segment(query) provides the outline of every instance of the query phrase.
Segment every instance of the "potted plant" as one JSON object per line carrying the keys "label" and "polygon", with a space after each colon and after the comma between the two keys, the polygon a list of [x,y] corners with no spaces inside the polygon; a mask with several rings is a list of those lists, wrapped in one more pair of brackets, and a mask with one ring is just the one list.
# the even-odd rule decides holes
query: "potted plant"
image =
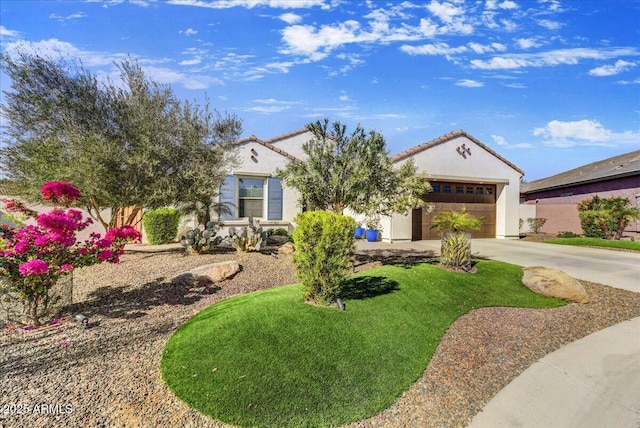
{"label": "potted plant", "polygon": [[362,222],[356,221],[356,226],[354,234],[354,237],[357,239],[361,239],[364,237],[365,233],[365,229],[362,224]]}
{"label": "potted plant", "polygon": [[379,233],[382,229],[379,216],[371,216],[366,219],[365,224],[367,229],[365,233],[366,233],[366,237],[368,242],[374,242],[378,241]]}

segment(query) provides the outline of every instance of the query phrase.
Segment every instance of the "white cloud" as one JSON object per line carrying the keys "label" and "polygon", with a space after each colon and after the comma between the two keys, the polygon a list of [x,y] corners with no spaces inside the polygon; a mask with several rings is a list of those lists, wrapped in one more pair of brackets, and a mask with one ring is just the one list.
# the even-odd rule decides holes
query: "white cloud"
{"label": "white cloud", "polygon": [[290,8],[306,8],[319,7],[322,9],[330,9],[339,1],[335,0],[248,0],[169,0],[168,3],[174,5],[199,7],[215,9],[224,9],[236,7],[244,7],[250,9],[261,6],[273,8],[289,9]]}
{"label": "white cloud", "polygon": [[499,146],[503,148],[510,149],[517,148],[515,149],[524,148],[531,148],[533,144],[527,143],[522,143],[512,144],[507,141],[504,137],[497,135],[491,135],[495,143]]}
{"label": "white cloud", "polygon": [[518,9],[519,7],[514,1],[508,0],[506,0],[504,1],[497,6],[500,8],[509,10]]}
{"label": "white cloud", "polygon": [[505,45],[498,43],[493,43],[489,45],[484,45],[477,43],[472,42],[467,44],[474,52],[478,54],[482,54],[496,51],[503,52],[507,50],[507,48]]}
{"label": "white cloud", "polygon": [[198,31],[191,28],[187,28],[189,29],[179,31],[180,34],[185,34],[183,35],[189,36],[194,35],[198,33]]}
{"label": "white cloud", "polygon": [[267,114],[278,113],[289,110],[295,105],[300,103],[289,101],[283,101],[272,98],[268,99],[257,99],[253,100],[256,105],[249,107],[242,108],[241,110],[249,112],[254,112],[263,114]]}
{"label": "white cloud", "polygon": [[640,55],[640,49],[633,47],[626,47],[622,48],[597,49],[587,48],[563,49],[531,54],[511,54],[493,57],[489,60],[471,60],[472,68],[491,70],[498,69],[515,69],[527,67],[539,67],[565,65],[573,65],[578,64],[581,60],[590,59],[604,60],[624,56],[636,56]]}
{"label": "white cloud", "polygon": [[21,36],[19,32],[18,31],[10,30],[5,27],[1,25],[0,26],[0,35],[1,37],[14,38],[18,38]]}
{"label": "white cloud", "polygon": [[445,43],[437,43],[433,44],[427,44],[419,46],[404,45],[400,47],[400,50],[410,55],[442,55],[449,59],[451,58],[451,55],[467,52],[469,50],[466,46],[452,47]]}
{"label": "white cloud", "polygon": [[548,20],[544,19],[546,20],[539,20],[538,19],[537,24],[549,30],[557,30],[561,28],[562,24],[556,21]]}
{"label": "white cloud", "polygon": [[65,17],[55,14],[55,13],[50,15],[49,18],[57,20],[61,22],[67,21],[84,18],[88,15],[82,12],[78,12],[73,14],[72,14]]}
{"label": "white cloud", "polygon": [[518,29],[518,25],[514,22],[510,20],[506,19],[503,19],[499,22],[501,22],[505,30],[510,32],[515,31]]}
{"label": "white cloud", "polygon": [[439,3],[438,1],[432,0],[430,4],[426,7],[433,15],[437,17],[442,21],[446,23],[453,23],[455,17],[460,16],[464,14],[464,10],[448,2]]}
{"label": "white cloud", "polygon": [[184,60],[180,62],[179,61],[179,65],[186,66],[191,66],[200,64],[202,61],[202,59],[200,58],[195,58],[188,60]]}
{"label": "white cloud", "polygon": [[524,49],[528,49],[537,47],[542,46],[535,40],[537,39],[529,38],[520,38],[522,39],[517,39],[515,40],[519,48]]}
{"label": "white cloud", "polygon": [[544,137],[544,144],[560,147],[585,146],[615,146],[623,144],[636,144],[640,138],[640,132],[626,131],[617,133],[607,129],[598,120],[588,120],[584,120],[564,122],[564,121],[555,120],[548,122],[546,126],[534,129],[533,135]]}
{"label": "white cloud", "polygon": [[629,81],[625,80],[617,81],[616,83],[624,85],[627,85],[640,84],[640,78],[636,78],[635,80]]}
{"label": "white cloud", "polygon": [[456,86],[460,86],[464,87],[475,88],[483,87],[484,83],[469,79],[462,79],[455,83]]}
{"label": "white cloud", "polygon": [[279,19],[291,25],[300,23],[302,21],[302,17],[296,14],[292,13],[286,13],[279,16]]}
{"label": "white cloud", "polygon": [[[28,43],[9,43],[5,51],[9,54],[18,50],[54,59],[76,59],[81,61],[84,66],[91,68],[93,73],[99,77],[110,78],[115,81],[120,77],[114,65],[128,58],[129,55],[122,53],[107,53],[81,50],[69,43],[55,39],[50,39],[38,42]],[[138,63],[150,78],[161,84],[177,84],[189,89],[199,90],[208,88],[213,85],[219,85],[223,84],[222,80],[210,76],[179,72],[166,67],[160,67],[156,65],[170,62],[170,60],[162,59],[137,58]]]}
{"label": "white cloud", "polygon": [[492,139],[493,137],[494,142],[500,146],[504,146],[508,145],[508,144],[505,138],[501,136],[495,135],[491,135]]}
{"label": "white cloud", "polygon": [[600,76],[598,77],[616,75],[623,72],[635,67],[638,63],[621,60],[617,60],[615,64],[611,65],[606,65],[595,68],[589,71],[589,74],[593,76]]}

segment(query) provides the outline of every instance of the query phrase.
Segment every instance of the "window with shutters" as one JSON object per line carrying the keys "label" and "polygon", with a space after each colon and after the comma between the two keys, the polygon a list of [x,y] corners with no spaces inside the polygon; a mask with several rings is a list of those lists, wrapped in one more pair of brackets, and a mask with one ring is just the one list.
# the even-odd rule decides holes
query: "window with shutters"
{"label": "window with shutters", "polygon": [[223,184],[220,189],[220,202],[230,209],[221,215],[221,220],[239,220],[253,217],[258,219],[277,220],[282,220],[283,216],[283,190],[281,178],[267,177],[235,176],[231,175],[226,177]]}

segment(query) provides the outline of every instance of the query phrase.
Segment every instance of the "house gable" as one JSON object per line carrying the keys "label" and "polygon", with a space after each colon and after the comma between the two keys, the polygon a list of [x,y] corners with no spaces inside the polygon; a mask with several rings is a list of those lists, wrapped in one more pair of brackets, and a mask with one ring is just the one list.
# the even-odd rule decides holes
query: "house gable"
{"label": "house gable", "polygon": [[[392,157],[393,162],[400,162],[411,157],[414,157],[418,154],[427,150],[432,149],[455,140],[463,138],[473,143],[485,151],[523,176],[524,172],[518,167],[501,156],[484,144],[463,130],[456,130],[428,142],[419,145],[402,152]],[[464,159],[468,156],[472,156],[472,153],[465,152],[463,147],[464,141],[456,148],[459,155]],[[465,148],[470,149],[470,147],[465,146]]]}

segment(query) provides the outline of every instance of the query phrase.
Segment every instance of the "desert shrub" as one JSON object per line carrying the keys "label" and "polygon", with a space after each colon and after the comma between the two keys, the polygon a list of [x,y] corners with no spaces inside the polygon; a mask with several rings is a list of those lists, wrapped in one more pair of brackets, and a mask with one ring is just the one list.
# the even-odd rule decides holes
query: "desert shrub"
{"label": "desert shrub", "polygon": [[534,233],[539,233],[541,228],[543,227],[547,220],[546,218],[541,218],[535,217],[537,218],[528,218],[527,221],[529,225],[530,230]]}
{"label": "desert shrub", "polygon": [[143,224],[146,234],[148,242],[153,245],[163,244],[172,242],[176,239],[180,218],[180,214],[176,209],[170,208],[159,208],[145,212],[143,219]]}
{"label": "desert shrub", "polygon": [[310,211],[298,215],[295,221],[297,226],[293,233],[296,250],[293,257],[296,273],[303,286],[305,299],[320,304],[328,305],[340,296],[345,278],[352,268],[355,249],[355,240],[353,232],[355,225],[353,218],[326,211]]}
{"label": "desert shrub", "polygon": [[629,206],[630,202],[628,198],[617,197],[605,198],[601,198],[596,195],[593,198],[582,201],[577,206],[583,231],[587,237],[601,238],[606,239],[620,239],[626,227],[633,219],[637,219],[640,215],[640,210]]}
{"label": "desert shrub", "polygon": [[580,236],[580,235],[570,231],[562,231],[557,234],[557,238],[579,238]]}

